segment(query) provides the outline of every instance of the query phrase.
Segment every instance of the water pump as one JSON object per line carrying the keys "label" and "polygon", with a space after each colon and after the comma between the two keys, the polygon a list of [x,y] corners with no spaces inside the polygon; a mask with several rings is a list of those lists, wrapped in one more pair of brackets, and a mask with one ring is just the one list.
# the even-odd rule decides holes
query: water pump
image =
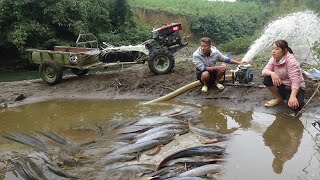
{"label": "water pump", "polygon": [[253,81],[253,76],[250,64],[247,64],[243,65],[238,65],[236,69],[235,70],[231,70],[232,74],[232,80],[233,84],[238,83],[245,83],[247,84]]}

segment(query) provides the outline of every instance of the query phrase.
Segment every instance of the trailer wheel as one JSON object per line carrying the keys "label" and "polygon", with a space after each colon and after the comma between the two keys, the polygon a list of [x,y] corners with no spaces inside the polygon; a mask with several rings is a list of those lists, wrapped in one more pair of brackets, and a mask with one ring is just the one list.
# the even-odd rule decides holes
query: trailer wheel
{"label": "trailer wheel", "polygon": [[82,76],[88,73],[89,71],[89,69],[83,69],[83,70],[75,68],[71,68],[72,73],[73,73],[78,76]]}
{"label": "trailer wheel", "polygon": [[59,83],[62,79],[62,77],[63,73],[62,68],[59,64],[54,61],[44,61],[40,64],[39,68],[39,72],[40,76],[44,82],[45,82],[50,85],[53,85]]}
{"label": "trailer wheel", "polygon": [[166,74],[171,72],[174,67],[175,63],[174,58],[169,52],[165,51],[157,51],[150,55],[148,62],[148,65],[151,71],[156,74]]}

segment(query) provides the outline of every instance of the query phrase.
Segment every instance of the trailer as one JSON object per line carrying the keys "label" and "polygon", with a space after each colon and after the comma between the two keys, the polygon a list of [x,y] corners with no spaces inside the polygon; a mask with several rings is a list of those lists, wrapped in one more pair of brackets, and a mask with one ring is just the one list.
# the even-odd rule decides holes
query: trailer
{"label": "trailer", "polygon": [[29,61],[33,64],[39,64],[39,75],[45,83],[52,85],[59,83],[62,79],[64,69],[70,69],[75,74],[79,76],[87,74],[90,69],[96,67],[103,67],[112,66],[120,63],[123,64],[135,64],[148,62],[149,69],[155,74],[163,74],[170,73],[174,67],[175,63],[173,54],[188,44],[186,37],[183,43],[179,32],[182,28],[180,23],[172,23],[152,31],[152,37],[141,44],[115,47],[109,43],[103,42],[103,46],[99,47],[97,38],[91,33],[79,35],[76,41],[76,47],[66,46],[55,46],[53,50],[26,49],[29,53]]}

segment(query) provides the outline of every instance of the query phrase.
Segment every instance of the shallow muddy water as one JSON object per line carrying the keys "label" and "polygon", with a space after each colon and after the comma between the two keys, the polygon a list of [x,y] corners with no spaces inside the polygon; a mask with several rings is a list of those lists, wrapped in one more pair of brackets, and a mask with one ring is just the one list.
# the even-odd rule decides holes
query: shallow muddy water
{"label": "shallow muddy water", "polygon": [[[22,71],[11,71],[9,70],[5,71],[0,69],[0,82],[5,82],[20,81],[25,80],[38,79],[40,78],[38,70]],[[112,71],[118,70],[124,68],[130,67],[133,65],[131,64],[127,64],[121,65],[122,64],[118,65],[111,66],[107,68],[99,67],[91,69],[90,70],[88,74],[98,74],[107,72]],[[66,69],[63,71],[63,75],[66,76],[74,76],[70,69]]]}
{"label": "shallow muddy water", "polygon": [[[304,113],[298,120],[293,120],[292,116],[281,113],[275,115],[256,112],[250,112],[232,111],[227,109],[208,106],[197,106],[189,104],[166,103],[154,105],[142,105],[142,101],[132,100],[72,100],[62,99],[60,100],[52,100],[9,108],[0,111],[0,133],[35,133],[36,131],[47,132],[54,132],[75,142],[87,142],[97,137],[99,133],[97,126],[103,127],[106,132],[111,125],[115,126],[123,122],[151,116],[158,116],[176,110],[186,110],[203,123],[199,127],[209,128],[221,133],[233,135],[231,139],[223,143],[227,148],[227,152],[226,161],[223,165],[224,169],[217,179],[228,180],[244,179],[248,180],[265,179],[279,180],[288,179],[320,179],[320,163],[319,142],[320,136],[316,137],[319,132],[310,124],[318,117],[319,112],[309,113]],[[0,139],[0,152],[26,149],[32,149],[20,144]],[[184,141],[193,141],[192,136],[196,136],[191,131]],[[162,152],[168,149],[162,148]]]}

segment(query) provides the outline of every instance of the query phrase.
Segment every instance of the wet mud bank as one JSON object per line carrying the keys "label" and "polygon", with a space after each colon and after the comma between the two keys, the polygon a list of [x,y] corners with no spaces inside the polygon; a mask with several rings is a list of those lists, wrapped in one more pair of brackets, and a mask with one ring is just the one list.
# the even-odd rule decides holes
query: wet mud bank
{"label": "wet mud bank", "polygon": [[[177,63],[172,73],[158,76],[151,73],[146,65],[138,65],[129,68],[111,72],[98,74],[89,74],[83,77],[71,76],[63,77],[62,82],[54,86],[50,86],[42,82],[40,79],[14,82],[0,82],[0,102],[2,108],[51,99],[60,98],[108,99],[140,99],[148,101],[165,95],[183,86],[195,81],[194,67],[191,61],[182,61]],[[201,93],[199,86],[184,93],[171,100],[172,101],[191,103],[201,105],[208,105],[246,111],[254,111],[272,113],[287,109],[284,103],[274,108],[266,108],[263,106],[265,102],[273,97],[262,84],[261,70],[253,70],[254,78],[254,85],[250,86],[235,86],[230,82],[226,82],[224,91],[220,91],[213,87],[209,88],[209,93]],[[315,81],[307,80],[306,102],[316,90],[317,85]],[[319,104],[320,93],[316,93],[306,107],[306,111],[315,109]],[[230,65],[230,69],[236,68]]]}
{"label": "wet mud bank", "polygon": [[[25,144],[33,145],[38,150],[17,153],[9,151],[0,155],[0,177],[2,172],[6,172],[7,178],[14,175],[9,173],[13,169],[19,169],[29,174],[19,173],[21,177],[25,176],[37,179],[71,179],[75,178],[86,179],[107,179],[108,174],[112,173],[112,178],[121,179],[129,179],[136,176],[135,172],[139,171],[143,174],[147,174],[146,178],[160,176],[156,170],[165,171],[164,176],[172,174],[183,176],[189,176],[204,172],[215,178],[222,168],[234,169],[233,164],[221,165],[228,156],[237,153],[232,151],[239,148],[235,144],[247,142],[246,136],[250,134],[251,140],[260,138],[268,139],[263,130],[268,124],[260,118],[255,119],[251,112],[264,114],[279,117],[275,122],[290,122],[289,116],[279,116],[279,114],[288,114],[292,113],[284,103],[274,108],[264,108],[263,103],[273,97],[266,88],[262,86],[261,70],[255,70],[254,75],[254,85],[235,85],[230,82],[225,82],[225,89],[221,91],[211,87],[208,93],[201,93],[199,86],[188,91],[171,100],[177,103],[181,102],[199,106],[194,107],[219,107],[231,110],[230,115],[238,114],[239,136],[234,136],[230,143],[231,148],[225,149],[233,129],[223,134],[207,129],[202,122],[197,121],[199,114],[196,110],[190,113],[178,112],[166,112],[158,117],[141,118],[135,122],[111,122],[104,124],[96,124],[96,128],[86,129],[93,134],[99,132],[97,138],[86,142],[69,141],[59,134],[51,132],[44,132],[33,134],[2,134],[6,139]],[[82,77],[70,76],[64,77],[61,83],[53,86],[46,85],[39,79],[27,81],[10,82],[0,83],[0,102],[5,105],[1,111],[14,106],[54,99],[135,99],[145,101],[152,100],[167,94],[185,85],[195,81],[194,67],[191,61],[182,61],[177,63],[172,73],[164,75],[156,76],[151,73],[145,64],[107,73],[91,74]],[[317,93],[305,108],[308,115],[318,113],[319,93]],[[308,90],[306,98],[310,98],[317,86],[315,82],[307,81]],[[203,120],[212,118],[215,108],[213,108],[203,115]],[[176,164],[186,161],[193,163],[187,168]],[[54,146],[43,143],[44,138],[54,142]],[[151,134],[156,137],[142,135],[147,132],[160,132]],[[244,112],[251,118],[239,116],[240,112]],[[207,154],[211,154],[209,159],[202,158]],[[27,164],[37,165],[30,169]],[[250,130],[246,131],[251,123],[253,124]],[[304,131],[300,125],[300,134]],[[126,169],[126,173],[117,173]],[[191,156],[198,152],[198,157]],[[218,109],[216,116],[221,115]],[[209,138],[203,141],[203,137]],[[232,156],[231,161],[236,158]],[[152,124],[147,120],[152,120]]]}

